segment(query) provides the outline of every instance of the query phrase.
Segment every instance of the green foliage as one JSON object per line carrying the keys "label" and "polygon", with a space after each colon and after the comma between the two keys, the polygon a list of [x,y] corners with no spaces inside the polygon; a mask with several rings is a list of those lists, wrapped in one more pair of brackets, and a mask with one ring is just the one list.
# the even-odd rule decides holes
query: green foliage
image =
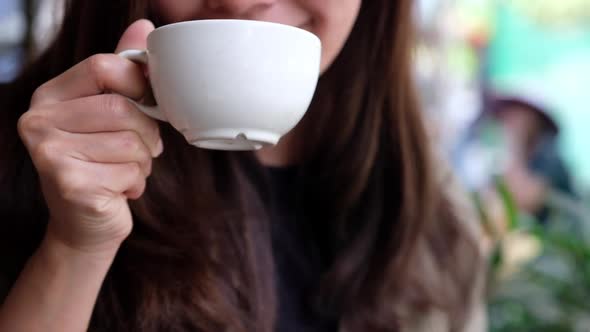
{"label": "green foliage", "polygon": [[[497,242],[490,261],[490,277],[488,305],[490,331],[495,332],[562,332],[590,332],[590,225],[588,208],[590,204],[568,198],[555,193],[548,199],[551,212],[549,219],[543,224],[517,211],[510,193],[500,179],[496,185],[503,202],[509,226],[509,233],[520,232],[542,244],[539,253],[507,275],[502,275],[502,269],[507,251],[500,250],[505,242],[507,235],[491,234]],[[489,222],[483,220],[485,228]],[[486,214],[480,210],[480,216]],[[480,201],[477,206],[482,209]]]}

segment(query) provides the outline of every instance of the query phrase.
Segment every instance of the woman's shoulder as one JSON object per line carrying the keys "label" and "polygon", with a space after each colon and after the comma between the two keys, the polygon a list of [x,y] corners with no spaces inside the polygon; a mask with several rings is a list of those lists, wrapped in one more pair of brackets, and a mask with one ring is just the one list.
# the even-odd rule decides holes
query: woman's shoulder
{"label": "woman's shoulder", "polygon": [[451,155],[443,144],[437,143],[446,141],[442,136],[442,134],[436,125],[428,121],[428,139],[430,147],[430,157],[431,171],[434,176],[435,185],[437,186],[439,197],[441,197],[443,202],[445,213],[445,219],[451,223],[439,223],[438,225],[444,227],[458,227],[461,231],[463,237],[480,243],[484,235],[482,224],[476,208],[475,202],[464,184],[458,176],[451,161]]}
{"label": "woman's shoulder", "polygon": [[[436,292],[435,298],[439,298],[443,302],[448,301],[448,306],[462,311],[461,320],[465,323],[460,332],[482,332],[486,330],[487,324],[485,304],[485,289],[487,270],[487,255],[484,249],[484,233],[473,201],[453,171],[450,163],[439,153],[434,155],[435,160],[432,164],[435,168],[436,180],[444,202],[440,208],[431,228],[427,230],[421,238],[417,248],[414,263],[416,267],[416,278]],[[438,308],[431,308],[425,311],[411,312],[407,332],[445,332],[458,329],[454,324],[453,315]]]}
{"label": "woman's shoulder", "polygon": [[483,237],[483,229],[474,203],[468,191],[456,174],[447,158],[442,155],[443,154],[439,152],[434,154],[434,160],[436,181],[442,192],[443,198],[448,206],[449,211],[453,216],[452,220],[464,231],[463,235],[475,241],[480,242]]}
{"label": "woman's shoulder", "polygon": [[[465,273],[473,273],[470,283],[462,286],[468,288],[468,294],[465,324],[462,331],[469,332],[482,332],[487,330],[486,298],[485,288],[487,277],[488,255],[485,236],[480,218],[476,208],[475,203],[468,191],[454,172],[448,159],[438,154],[437,159],[439,182],[451,212],[454,216],[453,220],[460,231],[465,240],[458,245],[455,259],[460,260],[466,255],[464,250],[474,251],[472,266],[469,266],[469,260],[465,260],[464,265],[461,269]],[[458,265],[462,265],[459,261]]]}

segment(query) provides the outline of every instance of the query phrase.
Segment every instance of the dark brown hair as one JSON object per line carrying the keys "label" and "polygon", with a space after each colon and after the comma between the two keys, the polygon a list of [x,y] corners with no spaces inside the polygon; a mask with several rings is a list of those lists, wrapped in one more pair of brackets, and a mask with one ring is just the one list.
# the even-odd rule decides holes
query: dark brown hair
{"label": "dark brown hair", "polygon": [[[303,123],[308,129],[302,153],[297,190],[299,217],[318,227],[314,235],[328,243],[322,255],[328,265],[317,285],[311,304],[320,314],[338,319],[343,330],[353,332],[399,331],[406,311],[438,308],[450,315],[454,330],[460,328],[464,318],[474,274],[461,266],[476,266],[478,257],[472,243],[459,259],[458,252],[469,240],[453,211],[434,172],[434,162],[411,79],[412,7],[411,0],[363,0],[360,14],[349,39],[338,58],[320,80],[316,97]],[[123,245],[102,287],[91,324],[91,331],[272,331],[276,307],[270,234],[266,208],[269,197],[262,166],[251,153],[230,153],[197,149],[186,144],[181,136],[167,125],[161,125],[166,151],[155,163],[144,197],[131,203],[135,219],[134,232]],[[16,121],[26,109],[34,88],[94,53],[112,53],[122,32],[134,20],[145,17],[156,20],[145,1],[85,1],[67,0],[66,16],[55,42],[10,85],[0,90],[0,140],[0,186],[0,214],[2,230],[2,264],[12,281],[41,239],[48,216],[34,168],[16,133]],[[434,257],[436,271],[450,282],[427,281],[421,271],[419,243],[426,243],[426,251]]]}

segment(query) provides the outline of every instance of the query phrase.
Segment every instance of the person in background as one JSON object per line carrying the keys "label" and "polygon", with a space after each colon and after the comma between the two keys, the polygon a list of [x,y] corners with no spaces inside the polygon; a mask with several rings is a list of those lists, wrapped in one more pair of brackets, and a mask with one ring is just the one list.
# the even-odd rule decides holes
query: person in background
{"label": "person in background", "polygon": [[507,164],[502,174],[519,208],[535,216],[543,222],[548,216],[547,202],[547,196],[553,191],[572,196],[575,195],[568,170],[559,152],[558,144],[559,128],[543,104],[531,97],[525,97],[517,94],[511,95],[506,94],[493,96],[489,102],[488,114],[500,124],[506,140],[507,154]]}

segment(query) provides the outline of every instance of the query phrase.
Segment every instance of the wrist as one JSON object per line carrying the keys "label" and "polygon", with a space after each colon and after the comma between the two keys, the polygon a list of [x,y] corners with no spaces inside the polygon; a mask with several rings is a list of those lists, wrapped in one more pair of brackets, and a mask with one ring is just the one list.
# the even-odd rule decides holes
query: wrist
{"label": "wrist", "polygon": [[110,266],[116,255],[121,244],[116,244],[101,246],[100,248],[80,247],[74,246],[64,241],[62,241],[57,237],[48,229],[42,242],[39,251],[44,253],[48,256],[55,260],[70,263],[80,263],[88,265],[106,265]]}

